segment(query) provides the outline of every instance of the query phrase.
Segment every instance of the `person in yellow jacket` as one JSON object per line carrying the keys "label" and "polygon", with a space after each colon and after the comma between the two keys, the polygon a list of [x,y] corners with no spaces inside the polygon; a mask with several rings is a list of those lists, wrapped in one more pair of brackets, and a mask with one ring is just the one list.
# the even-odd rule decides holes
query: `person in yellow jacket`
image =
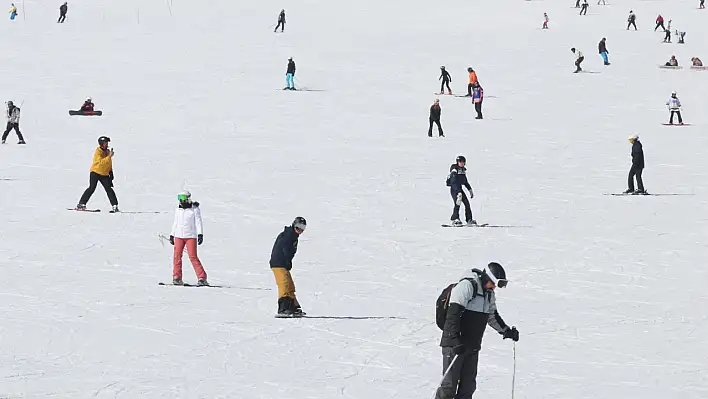
{"label": "person in yellow jacket", "polygon": [[114,155],[113,148],[109,149],[108,145],[110,138],[102,135],[98,140],[99,145],[94,154],[92,165],[90,171],[90,182],[89,186],[82,195],[76,208],[78,210],[86,210],[86,204],[94,192],[99,182],[102,184],[107,194],[112,207],[111,213],[119,212],[118,205],[118,201],[115,193],[113,189],[113,182],[112,159]]}

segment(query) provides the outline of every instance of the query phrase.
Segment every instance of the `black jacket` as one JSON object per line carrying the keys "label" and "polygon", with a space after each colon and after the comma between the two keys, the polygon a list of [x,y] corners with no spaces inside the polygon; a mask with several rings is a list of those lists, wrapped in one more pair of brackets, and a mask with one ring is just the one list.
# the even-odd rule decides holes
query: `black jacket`
{"label": "black jacket", "polygon": [[292,269],[292,261],[297,251],[299,234],[297,234],[292,226],[286,226],[282,232],[276,238],[272,251],[270,261],[270,268],[284,268],[288,270]]}
{"label": "black jacket", "polygon": [[639,140],[634,140],[631,153],[632,157],[632,166],[638,168],[644,168],[645,165],[644,160],[644,156],[642,144]]}
{"label": "black jacket", "polygon": [[296,67],[294,61],[290,60],[288,63],[287,70],[286,74],[287,73],[295,75]]}
{"label": "black jacket", "polygon": [[64,15],[65,14],[67,13],[68,8],[66,4],[64,4],[60,6],[60,14]]}
{"label": "black jacket", "polygon": [[604,52],[608,52],[609,53],[607,50],[605,41],[600,41],[598,45],[598,50],[600,54]]}
{"label": "black jacket", "polygon": [[447,82],[451,82],[451,77],[449,73],[445,70],[442,70],[441,73],[441,77],[440,75],[439,80],[442,79],[442,80]]}
{"label": "black jacket", "polygon": [[466,172],[466,167],[461,167],[456,164],[452,164],[450,168],[450,173],[449,178],[451,191],[455,193],[462,191],[463,186],[471,191],[472,189],[467,179]]}
{"label": "black jacket", "polygon": [[278,23],[286,23],[285,12],[281,12],[279,15],[278,19]]}
{"label": "black jacket", "polygon": [[441,111],[441,109],[440,104],[436,103],[431,106],[430,111],[430,120],[433,121],[440,121]]}

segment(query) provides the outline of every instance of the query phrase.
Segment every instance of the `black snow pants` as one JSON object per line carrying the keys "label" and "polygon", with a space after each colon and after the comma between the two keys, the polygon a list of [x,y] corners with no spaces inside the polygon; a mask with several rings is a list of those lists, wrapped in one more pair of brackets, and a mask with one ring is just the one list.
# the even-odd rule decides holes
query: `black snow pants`
{"label": "black snow pants", "polygon": [[[461,204],[465,206],[465,221],[469,221],[473,219],[471,208],[469,201],[464,191],[460,188],[461,201],[460,199]],[[452,221],[460,219],[459,214],[460,208],[460,204],[457,199],[458,193],[451,189],[451,194],[454,203],[453,212],[450,219]]]}
{"label": "black snow pants", "polygon": [[434,122],[436,124],[438,129],[439,137],[444,137],[443,130],[441,126],[440,120],[438,119],[429,118],[429,125],[428,136],[432,138],[432,131]]}
{"label": "black snow pants", "polygon": [[637,31],[637,27],[635,21],[629,21],[628,23],[627,30],[629,30],[630,26],[633,26]]}
{"label": "black snow pants", "polygon": [[630,191],[634,191],[634,181],[635,175],[637,182],[637,186],[640,191],[644,191],[644,187],[642,177],[643,168],[636,167],[633,165],[630,169],[628,179],[628,188]]}
{"label": "black snow pants", "polygon": [[276,30],[282,26],[281,31],[282,32],[284,31],[285,23],[286,22],[279,21],[274,31],[274,32],[278,31]]}
{"label": "black snow pants", "polygon": [[89,200],[93,194],[97,186],[98,182],[100,182],[104,188],[108,196],[111,205],[118,205],[118,201],[115,193],[112,187],[112,179],[111,175],[107,176],[100,175],[94,172],[90,172],[90,182],[89,186],[85,191],[78,202],[85,205]]}
{"label": "black snow pants", "polygon": [[66,15],[65,13],[61,13],[59,19],[58,18],[58,23],[64,23],[65,19],[66,19]]}
{"label": "black snow pants", "polygon": [[582,71],[581,64],[584,60],[584,57],[581,57],[577,59],[575,63],[576,69],[576,71],[574,72],[578,72]]}
{"label": "black snow pants", "polygon": [[19,129],[19,122],[17,123],[8,122],[6,126],[6,130],[4,132],[2,136],[2,141],[5,141],[8,136],[10,132],[10,131],[14,129],[20,141],[24,141],[23,137]]}
{"label": "black snow pants", "polygon": [[588,7],[589,6],[585,4],[584,3],[582,7],[579,15],[586,15],[587,13]]}
{"label": "black snow pants", "polygon": [[660,26],[664,31],[667,29],[665,29],[663,21],[661,22],[657,22],[657,24],[654,31],[656,31]]}
{"label": "black snow pants", "polygon": [[452,92],[451,91],[449,84],[450,83],[449,80],[443,80],[441,84],[441,87],[440,92],[443,93],[446,85],[448,92]]}
{"label": "black snow pants", "polygon": [[671,41],[671,31],[667,30],[665,30],[665,35],[664,42],[666,42],[670,43]]}
{"label": "black snow pants", "polygon": [[[465,353],[458,355],[447,375],[438,389],[436,395],[435,399],[471,399],[476,389],[476,378],[478,370],[479,350],[473,349],[468,349]],[[443,363],[443,373],[446,371],[455,358],[454,349],[449,347],[442,347]]]}
{"label": "black snow pants", "polygon": [[669,123],[672,124],[673,124],[674,114],[676,114],[677,115],[679,124],[680,124],[684,123],[682,121],[681,112],[679,111],[670,111],[670,118]]}
{"label": "black snow pants", "polygon": [[482,112],[482,101],[484,100],[481,100],[481,101],[474,104],[476,112],[477,112],[477,119],[483,119]]}

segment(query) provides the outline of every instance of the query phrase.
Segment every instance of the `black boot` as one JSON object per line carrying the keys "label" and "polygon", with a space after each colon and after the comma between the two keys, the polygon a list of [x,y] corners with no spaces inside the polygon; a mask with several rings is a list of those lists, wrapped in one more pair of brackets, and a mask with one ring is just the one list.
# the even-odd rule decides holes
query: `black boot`
{"label": "black boot", "polygon": [[292,298],[288,297],[282,297],[278,299],[278,315],[287,317],[291,317],[293,314],[294,303]]}

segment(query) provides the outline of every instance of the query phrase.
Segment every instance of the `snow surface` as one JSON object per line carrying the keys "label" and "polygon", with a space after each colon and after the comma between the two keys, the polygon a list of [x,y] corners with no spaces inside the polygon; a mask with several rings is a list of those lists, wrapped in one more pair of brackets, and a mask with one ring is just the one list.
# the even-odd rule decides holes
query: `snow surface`
{"label": "snow surface", "polygon": [[[498,293],[498,306],[508,323],[518,326],[516,398],[708,398],[707,302],[708,172],[705,100],[708,73],[688,70],[691,55],[708,60],[708,11],[696,10],[698,1],[616,1],[605,7],[592,4],[586,17],[579,17],[571,1],[306,1],[292,2],[213,0],[208,2],[72,0],[66,24],[56,24],[60,2],[25,0],[17,20],[0,23],[3,100],[23,101],[21,127],[29,145],[16,146],[14,132],[0,151],[0,277],[0,398],[427,398],[440,378],[439,331],[434,323],[434,303],[440,290],[468,269],[496,260],[504,264],[513,283]],[[186,186],[202,204],[206,242],[198,249],[211,282],[233,288],[197,289],[157,286],[171,278],[171,246],[161,246],[156,234],[169,234],[177,193]],[[276,288],[267,262],[274,237],[298,214],[309,220],[292,270],[304,310],[322,319],[276,320]],[[158,214],[107,214],[108,202],[100,186],[88,206],[104,209],[96,215],[70,212],[86,186],[95,139],[104,133],[114,140],[116,189],[123,211],[162,211]],[[517,228],[442,229],[452,204],[443,180],[456,155],[467,155],[477,220]],[[448,67],[458,94],[466,90],[466,66],[474,66],[485,89],[484,121],[476,121],[469,99],[441,97],[444,139],[426,137],[427,119],[440,64]],[[513,363],[512,345],[489,330],[484,340],[477,398],[510,398]],[[646,155],[645,185],[650,192],[677,196],[615,197],[602,194],[625,190],[632,132],[641,135]],[[651,31],[658,12],[687,34],[685,45],[660,43],[664,35]],[[663,105],[672,89],[678,91],[689,127],[663,127],[669,115]],[[323,91],[282,92],[287,57],[297,61],[299,85]],[[90,95],[104,117],[68,117]],[[587,74],[573,74],[573,45],[585,53]],[[274,34],[271,29],[282,6],[289,12],[286,33]],[[678,72],[656,68],[674,53],[686,68]],[[606,36],[612,65],[603,67],[596,45]],[[636,12],[640,31],[625,31],[628,9]],[[543,12],[550,13],[550,30],[540,30]],[[185,256],[185,280],[196,280]]]}

